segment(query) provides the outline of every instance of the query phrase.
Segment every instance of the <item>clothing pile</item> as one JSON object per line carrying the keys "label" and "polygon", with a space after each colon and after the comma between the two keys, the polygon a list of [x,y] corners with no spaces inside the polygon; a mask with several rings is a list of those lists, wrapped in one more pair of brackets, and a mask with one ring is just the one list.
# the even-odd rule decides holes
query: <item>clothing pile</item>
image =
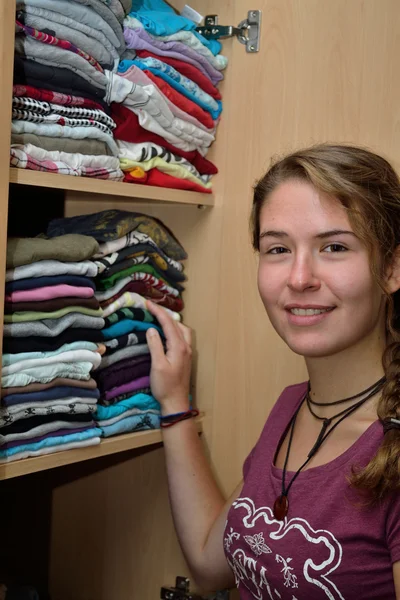
{"label": "clothing pile", "polygon": [[118,150],[112,134],[116,126],[110,115],[110,80],[106,73],[117,70],[120,58],[125,49],[122,25],[123,20],[130,8],[130,0],[110,0],[106,3],[100,0],[17,0],[12,126],[11,165],[17,167],[80,176],[94,177],[103,179],[122,180],[123,174],[119,167]]}
{"label": "clothing pile", "polygon": [[195,30],[196,23],[178,14],[163,0],[132,0],[132,10],[124,21],[124,34],[127,49],[118,68],[119,79],[114,75],[112,116],[117,124],[114,134],[120,153],[121,167],[125,174],[124,181],[211,193],[210,178],[218,169],[204,157],[215,138],[215,133],[222,109],[221,95],[216,86],[223,78],[221,71],[227,66],[227,58],[219,54],[222,46],[218,41],[206,39]]}
{"label": "clothing pile", "polygon": [[154,326],[163,338],[161,326],[146,308],[146,300],[150,299],[167,309],[175,320],[180,320],[179,312],[183,309],[181,294],[185,278],[182,262],[187,256],[182,246],[166,226],[157,219],[138,213],[115,210],[109,210],[100,213],[54,220],[49,224],[47,234],[50,238],[76,232],[95,238],[100,244],[92,260],[98,272],[96,279],[96,296],[102,308],[105,325],[101,333],[106,350],[100,365],[93,375],[97,382],[100,395],[99,403],[95,418],[105,437],[120,433],[159,428],[160,406],[151,394],[149,377],[151,364],[149,349],[146,340],[146,330]]}
{"label": "clothing pile", "polygon": [[13,238],[8,241],[5,299],[0,418],[0,462],[4,462],[68,449],[94,445],[100,442],[100,432],[93,419],[99,393],[92,372],[99,367],[104,346],[99,343],[103,337],[101,332],[105,324],[95,292],[94,282],[98,269],[89,258],[99,250],[95,239],[81,235],[64,235],[50,240],[43,238]]}

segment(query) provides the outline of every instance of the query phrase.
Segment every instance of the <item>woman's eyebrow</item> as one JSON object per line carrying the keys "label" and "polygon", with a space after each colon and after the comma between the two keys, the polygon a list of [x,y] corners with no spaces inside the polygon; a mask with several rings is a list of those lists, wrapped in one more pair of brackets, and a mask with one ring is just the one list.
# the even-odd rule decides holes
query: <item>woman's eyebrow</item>
{"label": "woman's eyebrow", "polygon": [[[343,235],[345,234],[355,236],[354,232],[347,230],[338,229],[334,229],[324,232],[320,233],[315,236],[316,238],[323,239],[331,237],[338,235]],[[261,239],[265,237],[269,237],[280,238],[288,237],[288,235],[285,231],[279,230],[267,230],[262,232],[261,231],[259,238]]]}

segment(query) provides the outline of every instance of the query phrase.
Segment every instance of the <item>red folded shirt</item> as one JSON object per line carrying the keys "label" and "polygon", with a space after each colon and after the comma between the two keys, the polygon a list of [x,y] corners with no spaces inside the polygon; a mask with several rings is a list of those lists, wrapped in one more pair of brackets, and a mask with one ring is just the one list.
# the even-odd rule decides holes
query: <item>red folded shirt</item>
{"label": "red folded shirt", "polygon": [[186,159],[194,165],[200,174],[207,174],[212,175],[218,172],[216,166],[200,154],[197,150],[191,151],[184,151],[177,148],[158,135],[141,127],[137,115],[124,105],[114,102],[111,106],[111,116],[117,124],[117,128],[113,131],[115,139],[135,143],[141,143],[152,142],[167,149],[171,152]]}
{"label": "red folded shirt", "polygon": [[160,60],[174,68],[180,73],[194,82],[204,91],[217,100],[221,100],[221,95],[218,89],[212,84],[211,80],[207,77],[197,68],[189,63],[176,59],[168,57],[156,55],[146,50],[136,50],[137,55],[141,58],[151,57]]}
{"label": "red folded shirt", "polygon": [[187,98],[176,90],[160,77],[148,70],[144,70],[145,74],[152,80],[160,91],[174,104],[184,112],[193,116],[208,129],[213,129],[215,125],[210,113],[201,108],[198,104]]}
{"label": "red folded shirt", "polygon": [[211,189],[206,188],[192,181],[175,177],[160,171],[156,167],[146,172],[147,177],[145,181],[144,177],[137,178],[133,176],[128,172],[125,172],[124,182],[135,183],[160,187],[177,189],[181,189],[189,191],[194,191],[202,193],[211,193]]}

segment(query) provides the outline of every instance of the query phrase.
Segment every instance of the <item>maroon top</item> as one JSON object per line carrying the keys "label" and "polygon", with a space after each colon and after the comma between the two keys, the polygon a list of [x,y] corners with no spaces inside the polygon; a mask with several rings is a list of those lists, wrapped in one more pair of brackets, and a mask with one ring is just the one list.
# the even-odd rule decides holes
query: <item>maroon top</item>
{"label": "maroon top", "polygon": [[[274,518],[272,508],[277,497],[281,494],[282,470],[274,466],[275,454],[292,417],[304,396],[308,384],[303,383],[286,388],[273,408],[256,445],[244,463],[244,485],[240,495],[229,511],[224,537],[224,547],[228,562],[233,570],[242,600],[259,599],[278,600],[396,600],[391,563],[400,560],[400,492],[388,498],[374,509],[357,506],[361,497],[345,480],[353,465],[365,466],[375,454],[383,438],[383,430],[380,421],[374,422],[347,451],[328,463],[302,471],[289,491],[289,513],[283,522]],[[286,483],[290,482],[293,472],[287,472]]]}

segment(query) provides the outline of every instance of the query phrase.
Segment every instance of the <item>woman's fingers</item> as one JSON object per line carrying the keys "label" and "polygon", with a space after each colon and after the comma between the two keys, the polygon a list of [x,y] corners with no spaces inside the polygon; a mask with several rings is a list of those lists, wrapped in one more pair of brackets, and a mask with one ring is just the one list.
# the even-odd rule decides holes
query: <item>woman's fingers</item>
{"label": "woman's fingers", "polygon": [[177,324],[163,308],[147,300],[147,307],[150,313],[155,316],[162,328],[166,339],[168,348],[173,348],[177,343],[181,343],[183,340],[183,336],[178,327]]}
{"label": "woman's fingers", "polygon": [[152,362],[159,364],[165,357],[164,349],[162,343],[161,338],[158,332],[155,328],[149,328],[146,332],[146,337],[150,352]]}
{"label": "woman's fingers", "polygon": [[190,328],[178,322],[179,323],[176,323],[178,328],[182,334],[184,340],[191,348],[192,342],[192,332]]}

